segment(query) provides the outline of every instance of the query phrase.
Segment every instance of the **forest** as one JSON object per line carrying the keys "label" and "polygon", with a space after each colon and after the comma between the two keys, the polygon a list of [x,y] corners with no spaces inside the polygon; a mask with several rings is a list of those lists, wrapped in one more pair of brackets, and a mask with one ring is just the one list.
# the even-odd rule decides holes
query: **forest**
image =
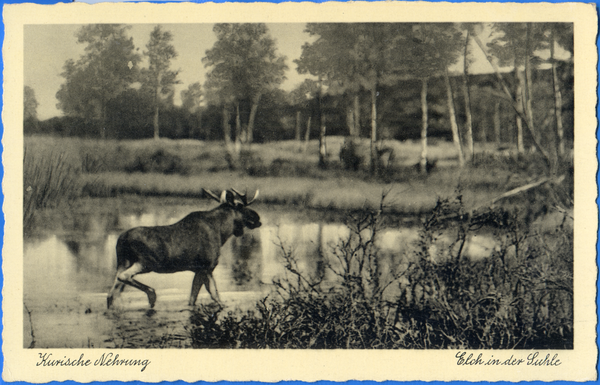
{"label": "forest", "polygon": [[[427,138],[453,141],[460,164],[473,155],[475,143],[513,144],[520,154],[533,149],[549,164],[564,156],[573,139],[573,25],[562,23],[427,24],[421,23],[361,23],[357,24],[307,24],[305,30],[314,40],[303,45],[301,57],[294,60],[297,72],[311,76],[288,92],[279,87],[292,63],[278,53],[277,42],[264,24],[216,24],[213,29],[218,41],[200,59],[208,71],[205,84],[193,83],[181,92],[181,105],[174,104],[174,85],[179,84],[177,71],[170,68],[170,61],[177,56],[171,32],[155,27],[141,56],[124,25],[91,25],[82,27],[77,35],[78,43],[87,44],[85,54],[78,60],[68,60],[63,67],[64,82],[56,94],[62,116],[41,121],[37,120],[35,90],[26,86],[24,92],[24,134],[47,134],[66,137],[117,139],[167,138],[224,141],[233,164],[243,145],[284,140],[322,139],[327,136],[362,137],[371,139],[370,160],[373,164],[383,140],[420,140],[422,149],[422,167],[427,163]],[[495,71],[482,74],[469,74],[474,50],[483,50]],[[462,73],[450,72],[448,68],[461,62]],[[478,37],[487,32],[487,45]],[[322,165],[327,154],[322,153],[319,161]],[[562,60],[555,54],[560,48]]]}

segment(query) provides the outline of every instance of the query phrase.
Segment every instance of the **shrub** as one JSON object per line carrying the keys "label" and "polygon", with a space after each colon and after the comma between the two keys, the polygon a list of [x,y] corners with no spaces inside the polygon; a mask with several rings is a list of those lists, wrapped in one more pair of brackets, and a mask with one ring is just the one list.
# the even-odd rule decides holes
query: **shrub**
{"label": "shrub", "polygon": [[[467,215],[459,197],[455,201],[440,200],[431,214],[423,223],[415,254],[402,263],[394,262],[386,275],[375,240],[383,225],[382,209],[364,212],[350,219],[350,236],[335,247],[333,260],[325,264],[339,278],[335,281],[324,282],[322,274],[308,275],[300,270],[292,252],[281,247],[286,276],[274,281],[276,295],[262,300],[256,306],[256,311],[231,313],[225,316],[204,309],[194,314],[191,333],[194,347],[237,348],[350,348],[371,349],[375,348],[528,349],[569,349],[573,347],[573,256],[572,229],[566,220],[551,233],[544,234],[520,219],[516,213],[495,208]],[[494,234],[499,244],[490,256],[479,260],[471,260],[464,255],[466,242],[470,235],[483,229]],[[454,233],[453,241],[447,249],[434,248],[439,236]],[[394,295],[384,295],[388,287],[401,289]]]}
{"label": "shrub", "polygon": [[364,161],[363,157],[359,155],[359,150],[358,145],[354,141],[350,139],[345,141],[340,150],[340,155],[339,153],[340,160],[346,170],[352,170],[357,171],[360,167]]}
{"label": "shrub", "polygon": [[350,236],[335,248],[336,261],[323,267],[333,270],[339,281],[332,286],[323,281],[323,275],[308,276],[300,270],[293,253],[281,245],[283,262],[286,268],[286,276],[274,281],[277,298],[265,298],[257,304],[256,311],[243,314],[230,313],[221,319],[217,313],[208,312],[204,309],[196,313],[192,322],[192,338],[194,347],[281,348],[305,348],[324,349],[347,348],[387,348],[402,347],[402,337],[387,320],[390,308],[383,299],[383,291],[396,277],[383,282],[379,269],[376,247],[374,241],[382,225],[381,210],[362,213],[355,218]]}
{"label": "shrub", "polygon": [[168,153],[162,149],[158,149],[152,153],[139,155],[134,162],[124,168],[128,172],[156,173],[169,174],[179,174],[186,175],[187,170],[179,156]]}
{"label": "shrub", "polygon": [[[406,333],[408,343],[419,348],[522,349],[564,349],[573,347],[573,314],[572,233],[564,224],[552,234],[541,234],[533,230],[515,214],[502,210],[489,210],[470,216],[463,215],[462,202],[439,201],[430,218],[425,222],[421,231],[417,258],[411,263],[406,275],[409,282],[397,304],[397,317]],[[473,262],[464,256],[464,247],[469,235],[485,226],[494,232],[499,245],[489,257]],[[443,232],[452,227],[456,234],[455,239],[443,257],[430,253],[432,243]],[[558,233],[562,242],[550,242]],[[455,218],[449,223],[445,220],[448,216]]]}

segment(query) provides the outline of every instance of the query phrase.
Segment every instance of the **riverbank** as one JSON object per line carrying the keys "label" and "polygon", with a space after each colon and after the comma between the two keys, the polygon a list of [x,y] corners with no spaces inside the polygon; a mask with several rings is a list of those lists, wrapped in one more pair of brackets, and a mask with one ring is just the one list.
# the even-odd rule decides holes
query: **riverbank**
{"label": "riverbank", "polygon": [[[427,175],[421,174],[416,166],[419,160],[420,144],[416,142],[384,141],[382,145],[393,150],[393,158],[379,175],[373,175],[364,164],[357,170],[347,170],[338,155],[345,139],[338,137],[328,137],[328,168],[318,168],[317,141],[310,141],[305,151],[304,144],[293,141],[253,144],[249,151],[244,152],[243,166],[235,171],[229,169],[222,143],[181,140],[104,141],[74,138],[38,137],[25,137],[24,184],[26,211],[55,207],[61,202],[69,202],[88,197],[121,197],[127,195],[145,197],[204,198],[202,188],[218,191],[233,187],[242,191],[260,190],[260,202],[302,209],[342,211],[379,208],[382,195],[387,195],[385,202],[388,211],[411,216],[427,212],[434,207],[438,199],[461,195],[466,208],[483,207],[502,193],[529,183],[541,174],[534,157],[516,156],[509,147],[499,150],[496,144],[478,144],[475,163],[458,168],[452,144],[447,142],[433,142],[429,148],[429,158],[435,166]],[[360,159],[367,159],[368,144],[364,138],[357,146]],[[529,201],[513,201],[502,204],[528,205]]]}

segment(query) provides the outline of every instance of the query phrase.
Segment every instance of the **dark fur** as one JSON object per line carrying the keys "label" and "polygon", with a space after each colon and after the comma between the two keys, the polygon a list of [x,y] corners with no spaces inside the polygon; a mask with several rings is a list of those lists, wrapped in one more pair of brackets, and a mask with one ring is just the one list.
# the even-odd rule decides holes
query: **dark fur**
{"label": "dark fur", "polygon": [[228,192],[227,201],[211,211],[200,211],[191,213],[177,223],[167,226],[145,227],[138,227],[127,231],[120,236],[117,242],[117,278],[108,298],[108,308],[111,305],[116,288],[121,284],[128,284],[146,292],[149,296],[151,307],[155,299],[154,290],[132,279],[128,280],[119,279],[119,273],[124,272],[137,262],[141,264],[142,270],[133,275],[151,272],[162,273],[171,273],[183,271],[192,271],[198,274],[210,275],[211,280],[213,270],[217,266],[221,247],[232,235],[239,236],[243,235],[245,227],[253,229],[261,225],[259,216],[255,211],[248,208],[238,200],[233,199],[233,193]]}

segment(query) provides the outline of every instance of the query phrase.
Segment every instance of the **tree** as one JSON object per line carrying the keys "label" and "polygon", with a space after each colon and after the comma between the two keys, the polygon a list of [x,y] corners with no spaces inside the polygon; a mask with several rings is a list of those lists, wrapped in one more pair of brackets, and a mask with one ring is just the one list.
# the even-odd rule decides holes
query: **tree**
{"label": "tree", "polygon": [[[535,130],[533,115],[533,85],[531,72],[533,64],[541,61],[539,55],[541,50],[550,49],[550,61],[554,63],[554,50],[557,44],[562,45],[568,50],[572,48],[572,33],[568,33],[572,27],[570,23],[555,24],[558,29],[552,34],[552,23],[499,23],[493,28],[496,34],[494,40],[488,44],[489,49],[498,60],[499,65],[513,65],[517,74],[519,95],[515,98],[511,96],[495,63],[488,57],[495,70],[500,83],[509,97],[519,119],[526,122],[526,126],[534,146],[542,155],[551,174],[556,171],[558,157],[560,157],[561,127],[560,109],[562,109],[560,91],[553,75],[553,86],[555,102],[554,109],[556,128],[554,135],[557,156],[555,160],[551,159],[550,154],[542,144],[544,143],[543,132]],[[483,45],[477,39],[481,49],[485,52]],[[561,35],[557,40],[549,37]],[[526,69],[523,75],[522,66]],[[520,96],[522,102],[518,101]]]}
{"label": "tree", "polygon": [[181,90],[182,107],[186,110],[191,113],[195,113],[200,109],[203,98],[203,92],[201,86],[199,82],[194,83],[189,85],[187,90]]}
{"label": "tree", "polygon": [[465,107],[467,139],[467,144],[469,152],[469,155],[471,162],[474,158],[474,152],[473,129],[470,90],[468,71],[470,63],[469,56],[469,49],[470,37],[474,29],[474,25],[470,23],[463,23],[462,27],[466,32],[463,59],[463,90]]}
{"label": "tree", "polygon": [[233,81],[222,74],[218,72],[213,71],[207,74],[207,79],[204,86],[208,103],[217,106],[222,106],[222,120],[223,138],[228,157],[229,167],[234,169],[239,167],[239,156],[240,154],[232,143],[230,120],[230,110],[231,104],[235,99],[235,89]]}
{"label": "tree", "polygon": [[565,153],[564,130],[562,118],[562,96],[558,74],[557,66],[558,60],[556,57],[556,48],[560,46],[572,55],[573,51],[573,24],[569,23],[545,23],[541,26],[544,40],[543,45],[548,47],[550,51],[549,62],[550,60],[552,71],[552,81],[554,101],[555,133],[555,144],[558,157],[563,157]]}
{"label": "tree", "polygon": [[316,77],[320,77],[324,85],[329,89],[335,89],[335,93],[343,93],[347,91],[353,94],[353,105],[349,106],[351,116],[349,120],[349,136],[358,136],[360,116],[359,103],[359,92],[361,88],[358,71],[358,63],[354,55],[357,42],[358,25],[342,23],[307,23],[305,31],[311,36],[318,36],[317,40],[312,43],[303,44],[301,58],[294,61],[298,65],[297,70],[300,74],[310,74]]}
{"label": "tree", "polygon": [[107,129],[107,107],[108,103],[130,87],[138,77],[138,70],[137,66],[141,57],[136,53],[132,38],[127,36],[127,30],[131,27],[118,24],[93,24],[81,27],[76,34],[77,42],[81,44],[87,44],[84,54],[76,61],[70,59],[65,62],[61,75],[65,80],[56,95],[59,102],[56,106],[68,116],[75,116],[83,118],[87,121],[97,120],[100,124],[99,129],[100,137],[105,138]]}
{"label": "tree", "polygon": [[310,104],[317,91],[317,87],[314,81],[310,79],[307,79],[295,87],[288,95],[289,103],[296,108],[295,131],[295,138],[299,143],[301,139],[301,132],[302,112],[303,110],[308,112],[308,118],[310,121],[311,117]]}
{"label": "tree", "polygon": [[183,110],[187,113],[191,115],[195,115],[197,124],[192,123],[192,127],[190,131],[190,138],[194,137],[194,132],[201,132],[201,123],[202,115],[201,104],[203,100],[203,92],[201,86],[199,82],[194,83],[189,85],[187,90],[182,90],[180,94],[181,94],[182,106]]}
{"label": "tree", "polygon": [[150,34],[150,40],[146,46],[147,50],[143,54],[149,58],[149,68],[142,71],[142,76],[145,80],[144,85],[150,89],[154,97],[154,116],[153,120],[154,134],[154,139],[159,139],[159,107],[161,103],[161,95],[173,95],[173,86],[180,83],[177,79],[178,72],[169,69],[171,60],[177,57],[177,53],[174,47],[171,43],[173,39],[171,32],[167,31],[163,31],[161,26],[157,25]]}
{"label": "tree", "polygon": [[533,120],[533,115],[529,108],[532,106],[529,96],[526,75],[523,73],[525,66],[530,72],[529,59],[530,48],[527,42],[529,28],[525,23],[495,23],[493,29],[493,39],[488,45],[490,53],[494,55],[498,60],[498,66],[513,66],[516,80],[515,94],[514,98],[517,104],[516,122],[517,130],[517,148],[519,153],[524,153],[524,142],[522,124],[524,115],[528,128],[534,137],[536,136]]}
{"label": "tree", "polygon": [[[487,44],[492,50],[496,50],[496,55],[500,55],[500,57],[496,56],[498,63],[497,63],[489,53],[478,36],[474,35],[473,38],[484,54],[488,61],[492,66],[496,75],[499,84],[503,90],[507,99],[509,100],[519,119],[526,122],[525,126],[526,126],[531,136],[534,147],[540,152],[545,162],[550,170],[552,167],[552,162],[546,150],[541,145],[537,139],[533,130],[529,123],[529,119],[525,115],[523,111],[523,104],[516,101],[509,89],[500,71],[498,64],[502,63],[504,53],[510,50],[503,50],[503,44],[498,45],[495,41]],[[509,47],[513,52],[517,50],[518,46]],[[520,93],[524,98],[526,94],[524,91]],[[525,83],[520,79],[519,79],[520,83]],[[515,64],[515,71],[517,71],[517,67]]]}
{"label": "tree", "polygon": [[36,98],[34,89],[28,86],[24,86],[24,118],[23,116],[24,124],[24,131],[35,131],[38,125],[37,108],[39,105]]}
{"label": "tree", "polygon": [[39,104],[36,99],[35,92],[32,88],[28,86],[24,86],[24,120],[32,119],[33,120],[37,120],[37,108]]}
{"label": "tree", "polygon": [[[276,42],[270,35],[267,26],[263,23],[229,24],[215,24],[213,30],[217,36],[217,40],[211,49],[206,51],[206,55],[202,60],[206,67],[212,67],[207,76],[206,89],[210,89],[223,104],[234,103],[234,107],[237,114],[236,123],[236,141],[249,143],[253,141],[254,122],[261,97],[264,93],[279,86],[285,78],[284,72],[287,68],[285,56],[277,55]],[[242,128],[240,105],[245,102],[250,104],[250,111],[248,120]]]}
{"label": "tree", "polygon": [[421,141],[420,170],[423,175],[427,172],[428,156],[428,146],[427,142],[428,132],[428,108],[427,99],[429,78],[436,75],[439,71],[439,67],[437,59],[437,53],[431,44],[431,38],[428,36],[431,31],[427,29],[422,29],[420,23],[412,26],[412,32],[413,38],[408,42],[409,46],[404,50],[408,51],[403,60],[408,73],[421,81],[421,90],[420,94],[421,108],[421,129],[420,133]]}
{"label": "tree", "polygon": [[422,147],[420,165],[421,172],[425,173],[427,169],[427,131],[428,127],[427,120],[427,80],[433,76],[442,76],[445,82],[449,117],[454,143],[456,148],[460,167],[464,164],[464,160],[454,107],[453,93],[451,87],[448,71],[448,67],[456,62],[460,56],[462,44],[462,33],[452,24],[444,23],[436,24],[416,24],[412,26],[412,41],[406,43],[410,51],[410,55],[404,55],[404,61],[407,71],[413,76],[421,79],[422,83],[421,95],[422,115],[421,141]]}
{"label": "tree", "polygon": [[361,87],[369,91],[371,96],[370,102],[371,108],[371,139],[370,143],[371,165],[371,170],[376,171],[378,160],[376,147],[377,135],[377,90],[379,85],[392,82],[397,64],[393,56],[396,40],[406,37],[407,25],[403,24],[379,23],[308,23],[305,31],[312,36],[318,36],[317,40],[312,43],[306,43],[302,48],[302,55],[296,62],[300,74],[308,73],[321,79],[328,86],[336,85],[355,93],[354,106],[354,119],[355,125],[354,134],[358,131],[359,114],[358,91]]}

